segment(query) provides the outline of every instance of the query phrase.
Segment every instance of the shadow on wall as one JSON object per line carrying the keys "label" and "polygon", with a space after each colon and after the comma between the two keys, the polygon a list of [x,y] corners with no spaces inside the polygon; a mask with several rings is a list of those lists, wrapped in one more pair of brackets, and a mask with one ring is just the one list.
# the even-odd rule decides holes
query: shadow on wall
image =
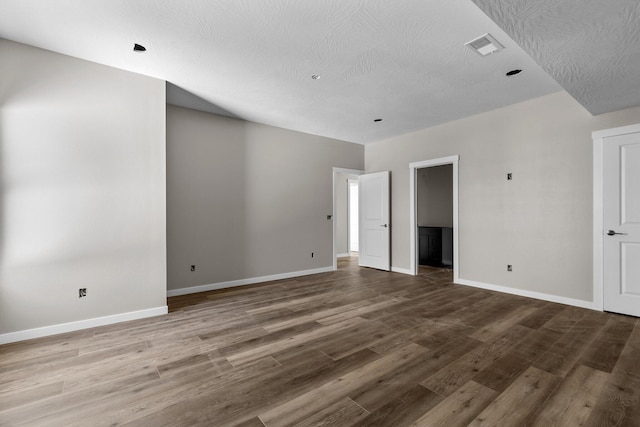
{"label": "shadow on wall", "polygon": [[206,100],[180,87],[169,82],[166,82],[166,103],[172,105],[183,107],[205,112],[216,114],[233,118],[241,118],[233,113]]}
{"label": "shadow on wall", "polygon": [[20,89],[27,90],[33,86],[29,80],[19,77],[14,73],[2,73],[0,68],[0,75],[2,75],[2,79],[0,79],[0,296],[2,291],[2,273],[5,269],[5,262],[7,231],[6,201],[8,188],[8,178],[7,167],[4,163],[6,156],[7,135],[6,122],[7,107],[16,94]]}
{"label": "shadow on wall", "polygon": [[224,282],[246,277],[252,273],[247,268],[248,259],[265,255],[248,253],[250,240],[258,238],[260,230],[252,230],[255,222],[246,218],[249,212],[258,210],[247,199],[248,192],[246,163],[247,135],[246,122],[228,119],[198,111],[169,106],[167,110],[167,267],[169,289],[205,285],[215,282]]}
{"label": "shadow on wall", "polygon": [[[1,98],[0,99],[0,272],[2,272],[4,268],[4,258],[6,231],[4,202],[6,195],[6,168],[3,162],[4,146],[4,132],[3,121],[4,103]],[[2,280],[0,274],[0,296],[2,293],[1,284]],[[0,97],[3,95],[0,92]]]}

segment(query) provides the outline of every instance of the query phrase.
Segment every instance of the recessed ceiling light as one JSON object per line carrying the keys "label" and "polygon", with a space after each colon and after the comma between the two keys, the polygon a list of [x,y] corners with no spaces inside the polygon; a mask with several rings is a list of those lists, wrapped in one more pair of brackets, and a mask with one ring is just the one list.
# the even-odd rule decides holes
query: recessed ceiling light
{"label": "recessed ceiling light", "polygon": [[145,47],[141,45],[136,43],[134,46],[133,51],[136,52],[145,52],[146,50],[146,48]]}
{"label": "recessed ceiling light", "polygon": [[320,79],[321,76],[316,74],[315,74],[310,77],[314,80],[316,80]]}
{"label": "recessed ceiling light", "polygon": [[520,69],[515,69],[506,73],[506,76],[513,76],[518,74],[522,72],[522,70]]}
{"label": "recessed ceiling light", "polygon": [[494,53],[504,48],[491,34],[487,33],[470,41],[464,44],[477,53],[482,56],[486,56],[490,54]]}
{"label": "recessed ceiling light", "polygon": [[384,119],[379,118],[378,119],[374,119],[374,122],[380,122]]}

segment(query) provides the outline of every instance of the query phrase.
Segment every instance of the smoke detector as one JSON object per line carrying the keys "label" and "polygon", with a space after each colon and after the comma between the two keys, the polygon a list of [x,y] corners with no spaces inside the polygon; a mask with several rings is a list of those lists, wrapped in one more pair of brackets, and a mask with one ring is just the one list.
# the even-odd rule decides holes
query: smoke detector
{"label": "smoke detector", "polygon": [[486,56],[501,50],[505,47],[499,43],[491,34],[487,33],[470,41],[464,44],[473,50],[481,56]]}

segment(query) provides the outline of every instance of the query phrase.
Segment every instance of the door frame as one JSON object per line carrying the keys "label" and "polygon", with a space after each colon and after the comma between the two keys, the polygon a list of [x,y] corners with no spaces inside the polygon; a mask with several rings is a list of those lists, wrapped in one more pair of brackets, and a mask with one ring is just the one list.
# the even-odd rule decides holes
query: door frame
{"label": "door frame", "polygon": [[605,139],[609,137],[617,136],[634,133],[640,133],[640,124],[601,130],[592,132],[593,146],[593,309],[603,311],[604,309],[604,236],[603,217],[604,207],[603,198],[604,194],[603,189],[604,170],[603,165],[603,155]]}
{"label": "door frame", "polygon": [[333,238],[332,247],[333,245],[332,254],[332,266],[333,270],[337,270],[337,259],[336,236],[336,192],[337,174],[340,173],[352,175],[361,175],[365,173],[363,170],[342,168],[336,167],[332,167],[332,201],[333,205],[332,210],[332,234]]}
{"label": "door frame", "polygon": [[425,168],[452,164],[453,176],[453,283],[459,282],[459,252],[458,201],[459,190],[458,169],[459,155],[451,156],[421,161],[409,163],[410,187],[410,219],[409,223],[410,229],[410,274],[414,275],[418,275],[418,238],[416,230],[417,226],[417,170]]}

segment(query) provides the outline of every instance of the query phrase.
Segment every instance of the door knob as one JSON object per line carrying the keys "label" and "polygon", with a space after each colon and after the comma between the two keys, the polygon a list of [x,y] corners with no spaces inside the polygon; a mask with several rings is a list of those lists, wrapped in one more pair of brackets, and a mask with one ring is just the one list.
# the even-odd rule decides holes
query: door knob
{"label": "door knob", "polygon": [[383,227],[387,228],[388,226],[388,224],[384,224],[380,226]]}
{"label": "door knob", "polygon": [[613,230],[608,230],[607,235],[611,236],[618,235],[625,235],[628,233],[620,233],[616,232]]}

